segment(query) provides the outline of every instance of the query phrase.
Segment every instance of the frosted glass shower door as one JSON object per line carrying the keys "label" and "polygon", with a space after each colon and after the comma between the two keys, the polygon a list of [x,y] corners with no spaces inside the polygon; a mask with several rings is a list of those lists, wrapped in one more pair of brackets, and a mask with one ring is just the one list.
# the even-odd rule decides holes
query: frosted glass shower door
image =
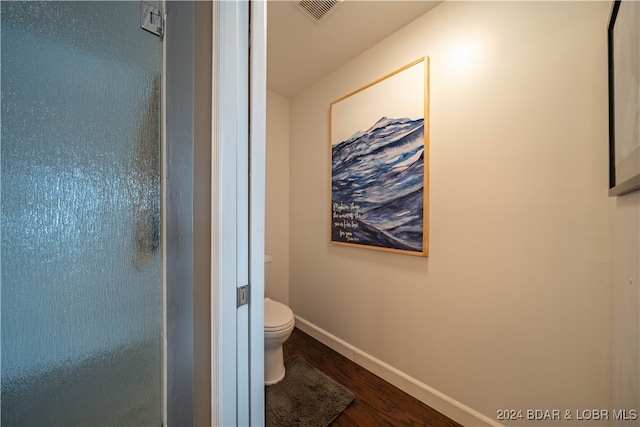
{"label": "frosted glass shower door", "polygon": [[162,39],[140,28],[140,1],[95,2],[25,2],[1,1],[1,266],[1,347],[1,425],[100,426],[162,425],[162,402],[163,273],[160,228],[160,143]]}

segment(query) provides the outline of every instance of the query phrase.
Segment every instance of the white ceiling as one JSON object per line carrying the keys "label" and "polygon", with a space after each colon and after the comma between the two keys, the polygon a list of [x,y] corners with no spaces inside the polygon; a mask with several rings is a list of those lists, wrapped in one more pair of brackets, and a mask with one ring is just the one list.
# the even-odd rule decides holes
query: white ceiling
{"label": "white ceiling", "polygon": [[424,1],[386,0],[382,1],[346,0],[329,13],[319,24],[315,22],[301,11],[290,1],[270,0],[267,4],[267,83],[268,89],[288,98],[302,90],[433,8],[442,1]]}

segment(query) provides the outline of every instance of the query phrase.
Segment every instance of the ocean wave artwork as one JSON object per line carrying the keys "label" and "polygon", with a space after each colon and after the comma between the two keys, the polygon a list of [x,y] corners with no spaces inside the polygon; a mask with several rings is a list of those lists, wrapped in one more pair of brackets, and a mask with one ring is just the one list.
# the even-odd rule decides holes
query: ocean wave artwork
{"label": "ocean wave artwork", "polygon": [[346,140],[332,146],[331,233],[333,242],[351,243],[381,248],[422,253],[424,249],[424,178],[425,164],[424,119],[394,118],[382,117],[368,129],[354,134]]}

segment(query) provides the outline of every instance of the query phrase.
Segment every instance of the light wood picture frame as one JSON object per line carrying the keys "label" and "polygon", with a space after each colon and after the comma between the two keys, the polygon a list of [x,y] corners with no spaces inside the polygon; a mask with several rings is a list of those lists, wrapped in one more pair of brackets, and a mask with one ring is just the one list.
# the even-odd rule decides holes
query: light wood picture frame
{"label": "light wood picture frame", "polygon": [[421,256],[428,256],[429,96],[429,58],[425,56],[331,103],[330,108],[331,161],[330,174],[330,241],[335,244]]}

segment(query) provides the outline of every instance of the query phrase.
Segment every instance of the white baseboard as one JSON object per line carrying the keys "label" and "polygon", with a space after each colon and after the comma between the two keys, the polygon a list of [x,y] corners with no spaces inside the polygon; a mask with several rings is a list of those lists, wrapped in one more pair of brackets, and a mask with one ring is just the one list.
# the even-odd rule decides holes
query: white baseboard
{"label": "white baseboard", "polygon": [[296,315],[296,327],[331,348],[337,352],[427,405],[464,426],[484,426],[503,427],[500,423],[472,409],[458,401],[440,392],[391,366],[359,349],[300,317]]}

